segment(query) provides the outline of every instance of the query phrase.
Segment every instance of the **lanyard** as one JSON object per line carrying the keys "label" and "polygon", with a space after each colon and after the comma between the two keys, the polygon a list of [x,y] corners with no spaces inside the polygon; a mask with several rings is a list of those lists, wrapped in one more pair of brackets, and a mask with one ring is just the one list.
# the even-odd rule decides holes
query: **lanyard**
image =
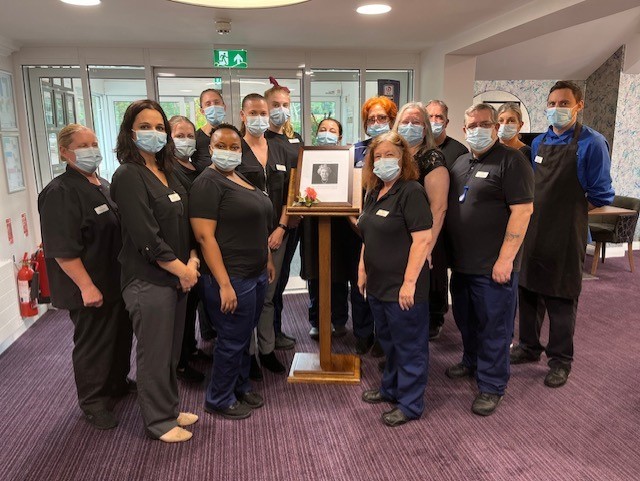
{"label": "lanyard", "polygon": [[470,182],[472,175],[479,167],[481,163],[480,159],[471,158],[470,161],[470,166],[468,171],[465,177],[463,192],[459,195],[458,200],[461,204],[465,202],[468,192],[470,188]]}

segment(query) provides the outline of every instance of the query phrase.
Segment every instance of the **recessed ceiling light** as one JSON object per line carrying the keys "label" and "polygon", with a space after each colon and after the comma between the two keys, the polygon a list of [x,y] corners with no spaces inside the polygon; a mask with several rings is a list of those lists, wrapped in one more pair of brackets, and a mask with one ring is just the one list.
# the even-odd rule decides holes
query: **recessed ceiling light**
{"label": "recessed ceiling light", "polygon": [[246,9],[267,8],[287,6],[302,3],[310,0],[170,0],[175,2],[207,7],[233,9]]}
{"label": "recessed ceiling light", "polygon": [[369,5],[365,5],[357,8],[357,13],[367,15],[375,15],[387,13],[392,10],[389,5],[381,4],[371,4]]}
{"label": "recessed ceiling light", "polygon": [[93,6],[101,4],[101,0],[60,0],[64,3],[65,3],[77,6]]}
{"label": "recessed ceiling light", "polygon": [[189,93],[194,91],[191,89],[181,89],[180,92],[185,93]]}

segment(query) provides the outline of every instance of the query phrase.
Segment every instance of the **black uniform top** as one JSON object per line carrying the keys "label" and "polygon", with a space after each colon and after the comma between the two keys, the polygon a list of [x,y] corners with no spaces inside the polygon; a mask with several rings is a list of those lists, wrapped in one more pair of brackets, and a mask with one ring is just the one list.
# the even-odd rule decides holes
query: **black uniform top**
{"label": "black uniform top", "polygon": [[[217,220],[215,238],[220,248],[224,265],[230,278],[249,278],[258,276],[265,270],[268,259],[268,237],[270,232],[272,207],[265,193],[256,188],[249,189],[234,182],[215,169],[208,168],[195,180],[190,193],[189,217]],[[210,275],[211,271],[202,255],[201,272]],[[248,181],[243,175],[239,174],[242,179]]]}
{"label": "black uniform top", "polygon": [[111,195],[118,206],[121,217],[123,246],[118,258],[122,266],[122,288],[134,279],[139,279],[161,286],[179,286],[179,278],[158,266],[157,261],[169,262],[178,259],[186,263],[189,257],[190,240],[188,210],[188,196],[186,190],[173,173],[166,173],[168,188],[146,166],[134,163],[124,163],[117,169],[112,178]]}
{"label": "black uniform top", "polygon": [[196,130],[196,149],[191,158],[193,164],[197,171],[201,172],[210,165],[212,164],[211,155],[209,152],[209,148],[211,137],[200,129]]}
{"label": "black uniform top", "polygon": [[524,154],[527,159],[531,162],[531,154],[532,150],[531,147],[525,144],[518,150]]}
{"label": "black uniform top", "polygon": [[286,152],[287,157],[286,158],[291,168],[296,168],[300,149],[304,145],[304,141],[299,133],[294,132],[294,138],[288,138],[285,134],[281,134],[268,130],[265,133],[265,138],[272,140],[276,140],[282,144]]}
{"label": "black uniform top", "polygon": [[425,177],[436,168],[442,166],[446,167],[445,157],[440,150],[436,148],[437,149],[430,149],[420,155],[420,151],[413,157],[419,169],[419,178],[418,180],[423,186]]}
{"label": "black uniform top", "polygon": [[176,160],[174,163],[174,168],[173,172],[179,181],[183,186],[188,193],[191,187],[191,186],[200,173],[197,169],[195,170],[188,169]]}
{"label": "black uniform top", "polygon": [[55,307],[65,309],[77,309],[84,306],[80,289],[64,272],[54,258],[80,258],[93,283],[101,292],[105,303],[120,299],[120,267],[117,257],[122,245],[120,231],[120,222],[115,204],[111,199],[109,193],[109,184],[104,178],[99,178],[101,186],[94,185],[83,175],[67,165],[66,172],[52,180],[39,194],[38,203],[46,266],[50,284],[52,303]]}
{"label": "black uniform top", "polygon": [[[413,241],[410,233],[430,229],[432,225],[432,217],[425,191],[417,182],[397,180],[391,188],[381,199],[377,200],[379,189],[369,192],[365,200],[363,211],[358,221],[364,244],[364,260],[367,277],[366,291],[379,300],[387,302],[398,302],[399,291],[403,283],[411,246]],[[414,299],[415,303],[428,301],[429,283],[429,268],[426,261],[417,281]]]}
{"label": "black uniform top", "polygon": [[262,191],[266,192],[270,199],[273,207],[273,218],[270,217],[270,222],[269,227],[271,232],[277,227],[283,208],[286,204],[288,190],[290,171],[290,166],[287,160],[287,153],[284,146],[281,142],[272,140],[267,140],[268,146],[268,154],[266,166],[264,168],[244,139],[242,141],[242,163],[235,169],[240,173],[252,184]]}
{"label": "black uniform top", "polygon": [[[533,171],[529,162],[518,150],[506,146],[496,141],[494,145],[476,160],[471,153],[459,158],[451,169],[450,176],[450,187],[446,220],[446,234],[451,257],[450,262],[452,270],[466,274],[479,275],[491,275],[493,267],[498,257],[504,238],[510,214],[510,205],[534,202],[534,180]],[[518,272],[520,268],[521,250],[514,260],[513,271]],[[465,191],[468,186],[463,203],[458,199]]]}
{"label": "black uniform top", "polygon": [[446,166],[450,171],[457,158],[470,152],[462,143],[446,135],[444,142],[438,146],[444,156],[446,161]]}

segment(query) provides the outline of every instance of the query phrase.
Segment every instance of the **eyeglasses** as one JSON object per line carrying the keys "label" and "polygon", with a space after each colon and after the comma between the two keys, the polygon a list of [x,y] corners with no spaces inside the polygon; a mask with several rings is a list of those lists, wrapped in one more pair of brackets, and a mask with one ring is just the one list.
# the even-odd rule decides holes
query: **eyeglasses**
{"label": "eyeglasses", "polygon": [[378,115],[376,116],[372,116],[367,119],[367,125],[371,125],[377,122],[378,123],[384,123],[388,121],[389,117],[386,115]]}
{"label": "eyeglasses", "polygon": [[488,121],[484,122],[483,122],[476,124],[470,124],[466,126],[466,129],[474,129],[478,127],[485,128],[491,128],[495,127],[495,123]]}

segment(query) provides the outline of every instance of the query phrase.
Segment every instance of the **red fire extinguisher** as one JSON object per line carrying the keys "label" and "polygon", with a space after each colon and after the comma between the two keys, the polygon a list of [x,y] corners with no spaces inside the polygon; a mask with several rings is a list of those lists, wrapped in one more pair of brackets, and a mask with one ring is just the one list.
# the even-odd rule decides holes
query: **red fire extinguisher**
{"label": "red fire extinguisher", "polygon": [[22,266],[17,275],[18,283],[18,288],[20,304],[20,313],[22,317],[31,317],[38,314],[37,301],[37,278],[35,283],[34,280],[34,270],[30,267],[29,262],[28,254],[25,252],[22,262]]}
{"label": "red fire extinguisher", "polygon": [[46,267],[43,245],[41,244],[32,258],[32,262],[39,278],[39,284],[38,303],[42,304],[51,302],[50,297],[50,290],[48,277]]}

